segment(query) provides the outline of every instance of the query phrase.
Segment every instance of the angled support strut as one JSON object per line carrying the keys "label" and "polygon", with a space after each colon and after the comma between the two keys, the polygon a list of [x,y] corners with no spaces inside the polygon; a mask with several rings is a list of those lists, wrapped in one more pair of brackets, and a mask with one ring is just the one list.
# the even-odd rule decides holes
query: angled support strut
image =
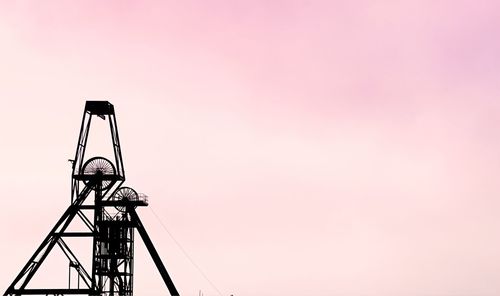
{"label": "angled support strut", "polygon": [[140,235],[143,240],[145,245],[149,252],[169,291],[172,296],[180,296],[173,282],[166,269],[149,236],[134,208],[132,207],[128,207],[128,211]]}

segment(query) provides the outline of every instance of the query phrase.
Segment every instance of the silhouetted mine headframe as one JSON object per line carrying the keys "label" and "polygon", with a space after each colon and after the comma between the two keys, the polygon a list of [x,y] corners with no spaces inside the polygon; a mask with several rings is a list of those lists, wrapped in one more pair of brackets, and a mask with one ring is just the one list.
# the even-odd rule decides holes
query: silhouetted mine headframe
{"label": "silhouetted mine headframe", "polygon": [[[63,214],[3,295],[80,295],[129,296],[133,295],[134,260],[134,233],[136,228],[140,235],[171,295],[175,296],[179,294],[136,211],[137,207],[148,206],[147,196],[138,194],[133,188],[122,186],[125,179],[125,174],[113,104],[106,101],[86,101],[75,158],[72,162],[73,167],[72,174],[71,204]],[[34,288],[28,287],[31,280],[55,246],[60,248],[69,261],[69,273],[76,272],[78,276],[76,284],[71,285],[71,276],[69,276],[67,288]],[[95,116],[108,121],[113,145],[114,159],[110,160],[100,156],[85,158],[87,141],[92,120]],[[92,239],[92,270],[88,272],[65,241],[68,237],[79,237]],[[83,222],[87,229],[83,231],[69,231],[68,227],[76,217]],[[94,201],[86,199],[94,193]]]}

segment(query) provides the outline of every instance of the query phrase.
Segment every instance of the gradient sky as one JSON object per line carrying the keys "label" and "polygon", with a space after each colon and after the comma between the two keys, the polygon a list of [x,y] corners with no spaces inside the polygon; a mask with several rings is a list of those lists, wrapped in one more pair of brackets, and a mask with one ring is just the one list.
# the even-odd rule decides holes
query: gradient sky
{"label": "gradient sky", "polygon": [[[108,99],[115,105],[124,156],[127,184],[149,195],[151,207],[223,295],[261,296],[486,296],[500,295],[500,87],[500,1],[379,1],[220,1],[0,1],[0,155],[3,204],[0,216],[1,252],[0,289],[7,287],[69,203],[70,166],[66,159],[73,158],[85,99]],[[147,208],[139,212],[182,295],[219,295],[191,264]],[[141,243],[137,242],[136,295],[158,295],[166,291]]]}

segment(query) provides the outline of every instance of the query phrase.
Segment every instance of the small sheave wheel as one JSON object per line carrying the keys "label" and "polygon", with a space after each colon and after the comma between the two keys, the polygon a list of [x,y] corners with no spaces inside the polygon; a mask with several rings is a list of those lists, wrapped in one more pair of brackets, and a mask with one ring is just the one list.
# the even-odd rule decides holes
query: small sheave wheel
{"label": "small sheave wheel", "polygon": [[[95,175],[99,174],[103,176],[110,176],[115,175],[116,171],[114,165],[110,161],[105,158],[101,157],[93,157],[86,161],[83,167],[83,171],[84,175]],[[109,188],[112,182],[111,180],[103,180],[101,190],[105,190]],[[84,180],[84,183],[87,184],[91,181],[89,180]]]}
{"label": "small sheave wheel", "polygon": [[[137,192],[133,189],[129,187],[120,187],[111,198],[112,201],[137,201],[139,197]],[[115,206],[116,209],[121,212],[126,212],[126,206]]]}

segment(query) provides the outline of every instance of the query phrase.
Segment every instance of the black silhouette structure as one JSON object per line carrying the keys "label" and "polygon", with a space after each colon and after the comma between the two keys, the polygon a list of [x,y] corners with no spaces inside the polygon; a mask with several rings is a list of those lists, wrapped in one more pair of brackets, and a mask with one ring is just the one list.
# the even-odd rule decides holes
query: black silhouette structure
{"label": "black silhouette structure", "polygon": [[[172,296],[179,296],[178,292],[136,211],[137,207],[148,205],[147,196],[138,194],[134,189],[122,185],[125,180],[125,174],[113,104],[106,101],[86,101],[75,158],[72,162],[71,204],[5,292],[4,295],[76,295],[133,296],[134,258],[134,230],[137,230]],[[60,248],[69,260],[69,276],[67,288],[26,288],[48,255],[56,246]],[[109,122],[114,153],[113,161],[99,156],[90,158],[84,161],[87,142],[92,119],[96,116]],[[92,238],[92,270],[88,273],[65,241],[68,237]],[[86,231],[69,231],[68,227],[74,219],[81,219],[86,227]],[[77,273],[77,284],[71,285],[71,270]],[[86,200],[93,192],[94,200]]]}

